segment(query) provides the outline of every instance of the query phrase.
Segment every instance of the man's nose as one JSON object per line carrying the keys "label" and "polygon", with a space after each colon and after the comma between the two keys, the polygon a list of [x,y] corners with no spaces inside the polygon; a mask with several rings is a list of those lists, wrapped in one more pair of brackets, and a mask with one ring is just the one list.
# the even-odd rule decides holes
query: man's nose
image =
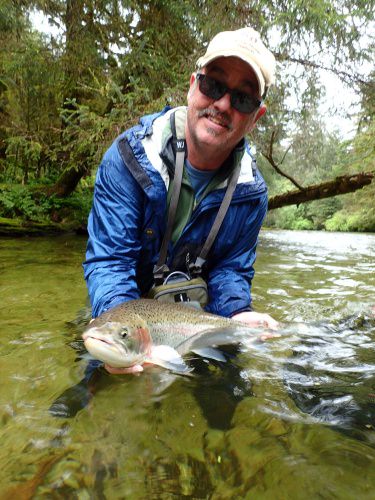
{"label": "man's nose", "polygon": [[221,111],[226,111],[230,109],[231,107],[231,98],[229,93],[227,92],[219,99],[214,102],[215,108]]}

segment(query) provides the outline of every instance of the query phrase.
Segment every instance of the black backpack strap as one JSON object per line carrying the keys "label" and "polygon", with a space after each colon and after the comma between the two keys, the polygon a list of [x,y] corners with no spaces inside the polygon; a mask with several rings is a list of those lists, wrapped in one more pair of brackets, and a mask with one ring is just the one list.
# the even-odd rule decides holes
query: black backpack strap
{"label": "black backpack strap", "polygon": [[[176,159],[174,176],[172,189],[172,193],[169,206],[166,231],[162,243],[157,264],[154,267],[153,271],[155,284],[158,285],[164,281],[165,274],[169,272],[169,268],[166,264],[169,240],[170,241],[174,224],[180,192],[182,182],[183,170],[185,158],[186,145],[185,140],[177,137],[176,146]],[[172,127],[174,126],[174,113],[171,117]]]}
{"label": "black backpack strap", "polygon": [[195,262],[190,264],[189,269],[192,276],[195,277],[201,274],[202,268],[207,258],[209,252],[220,229],[232,199],[233,194],[240,174],[240,166],[239,164],[230,177],[226,191],[222,202],[213,224],[206,241],[200,253]]}

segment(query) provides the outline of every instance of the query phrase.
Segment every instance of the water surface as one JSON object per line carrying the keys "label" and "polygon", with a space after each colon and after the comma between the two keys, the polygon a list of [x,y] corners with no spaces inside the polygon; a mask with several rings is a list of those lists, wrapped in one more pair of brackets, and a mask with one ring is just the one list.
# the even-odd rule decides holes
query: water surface
{"label": "water surface", "polygon": [[[87,361],[78,353],[80,325],[68,324],[85,305],[86,293],[81,267],[85,246],[85,238],[76,237],[0,239],[0,309],[1,333],[0,356],[1,374],[0,407],[0,498],[217,498],[372,498],[375,487],[375,323],[370,311],[375,301],[375,235],[310,232],[264,231],[261,235],[253,289],[254,303],[257,310],[268,312],[285,324],[280,338],[264,343],[260,342],[229,351],[231,358],[227,364],[192,360],[195,371],[192,377],[176,376],[156,367],[138,376],[111,376],[98,369],[87,372]],[[50,406],[70,411],[70,416],[54,416]]]}

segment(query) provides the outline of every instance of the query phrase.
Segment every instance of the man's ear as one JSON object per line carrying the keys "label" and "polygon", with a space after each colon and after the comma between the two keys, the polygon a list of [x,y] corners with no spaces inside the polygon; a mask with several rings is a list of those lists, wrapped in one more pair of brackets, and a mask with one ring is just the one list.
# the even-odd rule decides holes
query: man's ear
{"label": "man's ear", "polygon": [[196,73],[192,73],[190,79],[190,85],[189,90],[187,96],[188,101],[191,96],[194,89],[195,84],[196,80]]}

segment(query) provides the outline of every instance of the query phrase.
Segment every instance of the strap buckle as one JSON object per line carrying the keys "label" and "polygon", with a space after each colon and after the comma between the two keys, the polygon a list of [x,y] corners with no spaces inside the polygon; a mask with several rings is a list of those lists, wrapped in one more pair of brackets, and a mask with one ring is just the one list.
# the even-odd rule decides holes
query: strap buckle
{"label": "strap buckle", "polygon": [[156,286],[163,284],[164,281],[166,276],[170,272],[168,267],[165,263],[161,265],[155,264],[153,270],[154,282]]}
{"label": "strap buckle", "polygon": [[202,272],[202,268],[206,260],[199,256],[198,256],[195,262],[189,264],[189,272],[192,277],[195,278],[200,276]]}

